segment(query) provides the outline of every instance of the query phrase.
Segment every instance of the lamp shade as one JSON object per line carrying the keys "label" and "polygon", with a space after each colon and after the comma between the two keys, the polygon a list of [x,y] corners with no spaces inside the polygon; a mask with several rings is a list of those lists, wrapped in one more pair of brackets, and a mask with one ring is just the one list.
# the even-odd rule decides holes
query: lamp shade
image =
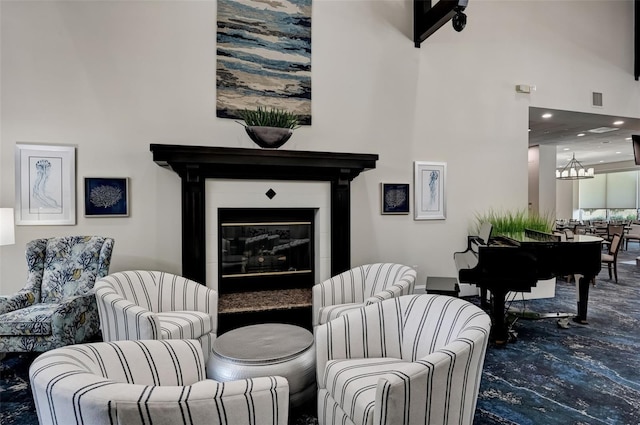
{"label": "lamp shade", "polygon": [[14,222],[14,212],[13,208],[0,208],[0,246],[5,245],[10,245],[15,243]]}

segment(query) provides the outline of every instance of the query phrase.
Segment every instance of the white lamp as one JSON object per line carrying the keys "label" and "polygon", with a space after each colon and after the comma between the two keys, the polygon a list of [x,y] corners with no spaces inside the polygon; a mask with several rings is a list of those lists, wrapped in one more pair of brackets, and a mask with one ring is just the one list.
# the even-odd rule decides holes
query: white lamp
{"label": "white lamp", "polygon": [[11,245],[15,243],[15,235],[14,230],[15,226],[14,217],[14,212],[13,208],[0,208],[0,246],[5,245]]}

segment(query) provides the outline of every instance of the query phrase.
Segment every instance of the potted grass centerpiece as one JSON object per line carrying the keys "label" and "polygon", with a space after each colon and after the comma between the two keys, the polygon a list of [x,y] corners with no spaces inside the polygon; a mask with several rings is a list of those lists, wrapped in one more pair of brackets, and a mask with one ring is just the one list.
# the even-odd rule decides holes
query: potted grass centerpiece
{"label": "potted grass centerpiece", "polygon": [[297,115],[287,111],[275,108],[268,109],[264,107],[259,106],[254,110],[245,109],[240,114],[245,123],[240,123],[245,129],[250,138],[259,146],[263,148],[278,148],[288,141],[295,129],[299,127],[299,118]]}
{"label": "potted grass centerpiece", "polygon": [[527,210],[502,211],[498,211],[491,209],[486,213],[476,214],[476,232],[484,222],[490,222],[493,226],[492,230],[494,235],[505,235],[521,233],[528,229],[549,233],[552,232],[554,220],[553,216],[549,214],[544,215],[536,214],[530,214]]}

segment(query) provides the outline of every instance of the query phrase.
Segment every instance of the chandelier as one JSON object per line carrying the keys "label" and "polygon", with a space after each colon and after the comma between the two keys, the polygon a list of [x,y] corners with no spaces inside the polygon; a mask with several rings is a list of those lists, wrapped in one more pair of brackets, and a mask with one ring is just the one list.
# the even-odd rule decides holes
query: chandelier
{"label": "chandelier", "polygon": [[572,180],[592,178],[594,177],[594,168],[590,168],[586,169],[579,161],[575,159],[575,152],[572,158],[562,169],[556,169],[556,178],[563,180]]}

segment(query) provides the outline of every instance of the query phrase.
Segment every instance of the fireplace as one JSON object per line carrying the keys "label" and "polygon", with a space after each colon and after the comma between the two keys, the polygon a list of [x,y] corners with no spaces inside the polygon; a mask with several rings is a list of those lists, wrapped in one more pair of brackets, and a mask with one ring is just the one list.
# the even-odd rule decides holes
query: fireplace
{"label": "fireplace", "polygon": [[[362,172],[375,167],[379,155],[365,154],[232,148],[151,144],[153,159],[159,166],[175,171],[181,179],[182,223],[182,275],[219,291],[219,330],[221,334],[232,321],[234,327],[261,320],[255,313],[267,311],[269,320],[310,326],[310,287],[321,279],[337,274],[350,268],[350,182]],[[251,276],[241,285],[229,290],[226,282],[240,277],[227,276],[220,271],[225,259],[219,251],[226,243],[221,236],[226,231],[212,218],[212,211],[223,211],[227,208],[236,209],[229,217],[245,213],[239,210],[257,207],[249,204],[256,199],[266,205],[282,202],[282,194],[290,190],[270,187],[286,183],[304,186],[303,193],[309,192],[306,185],[326,187],[326,202],[320,208],[314,201],[306,205],[298,205],[298,197],[292,197],[291,205],[280,205],[279,208],[304,208],[313,216],[309,246],[312,258],[310,271],[283,273],[287,277],[275,284],[276,290],[264,290],[264,278],[270,275]],[[279,261],[277,256],[269,256],[251,255],[256,262]],[[246,198],[236,199],[238,185],[247,192]],[[248,265],[249,259],[243,260],[237,250],[235,260]],[[228,186],[225,190],[216,190],[220,182]],[[222,320],[226,315],[236,315],[232,320]],[[263,254],[271,254],[266,244]],[[295,244],[301,244],[305,237],[300,237]],[[258,182],[263,182],[260,190],[256,189]],[[256,224],[253,218],[244,223]],[[286,305],[282,305],[282,299],[287,299]],[[291,250],[289,255],[299,255]],[[297,218],[288,221],[304,221]]]}
{"label": "fireplace", "polygon": [[218,290],[221,295],[234,292],[268,290],[291,288],[310,288],[314,283],[314,226],[315,210],[302,208],[219,208],[218,213]]}

